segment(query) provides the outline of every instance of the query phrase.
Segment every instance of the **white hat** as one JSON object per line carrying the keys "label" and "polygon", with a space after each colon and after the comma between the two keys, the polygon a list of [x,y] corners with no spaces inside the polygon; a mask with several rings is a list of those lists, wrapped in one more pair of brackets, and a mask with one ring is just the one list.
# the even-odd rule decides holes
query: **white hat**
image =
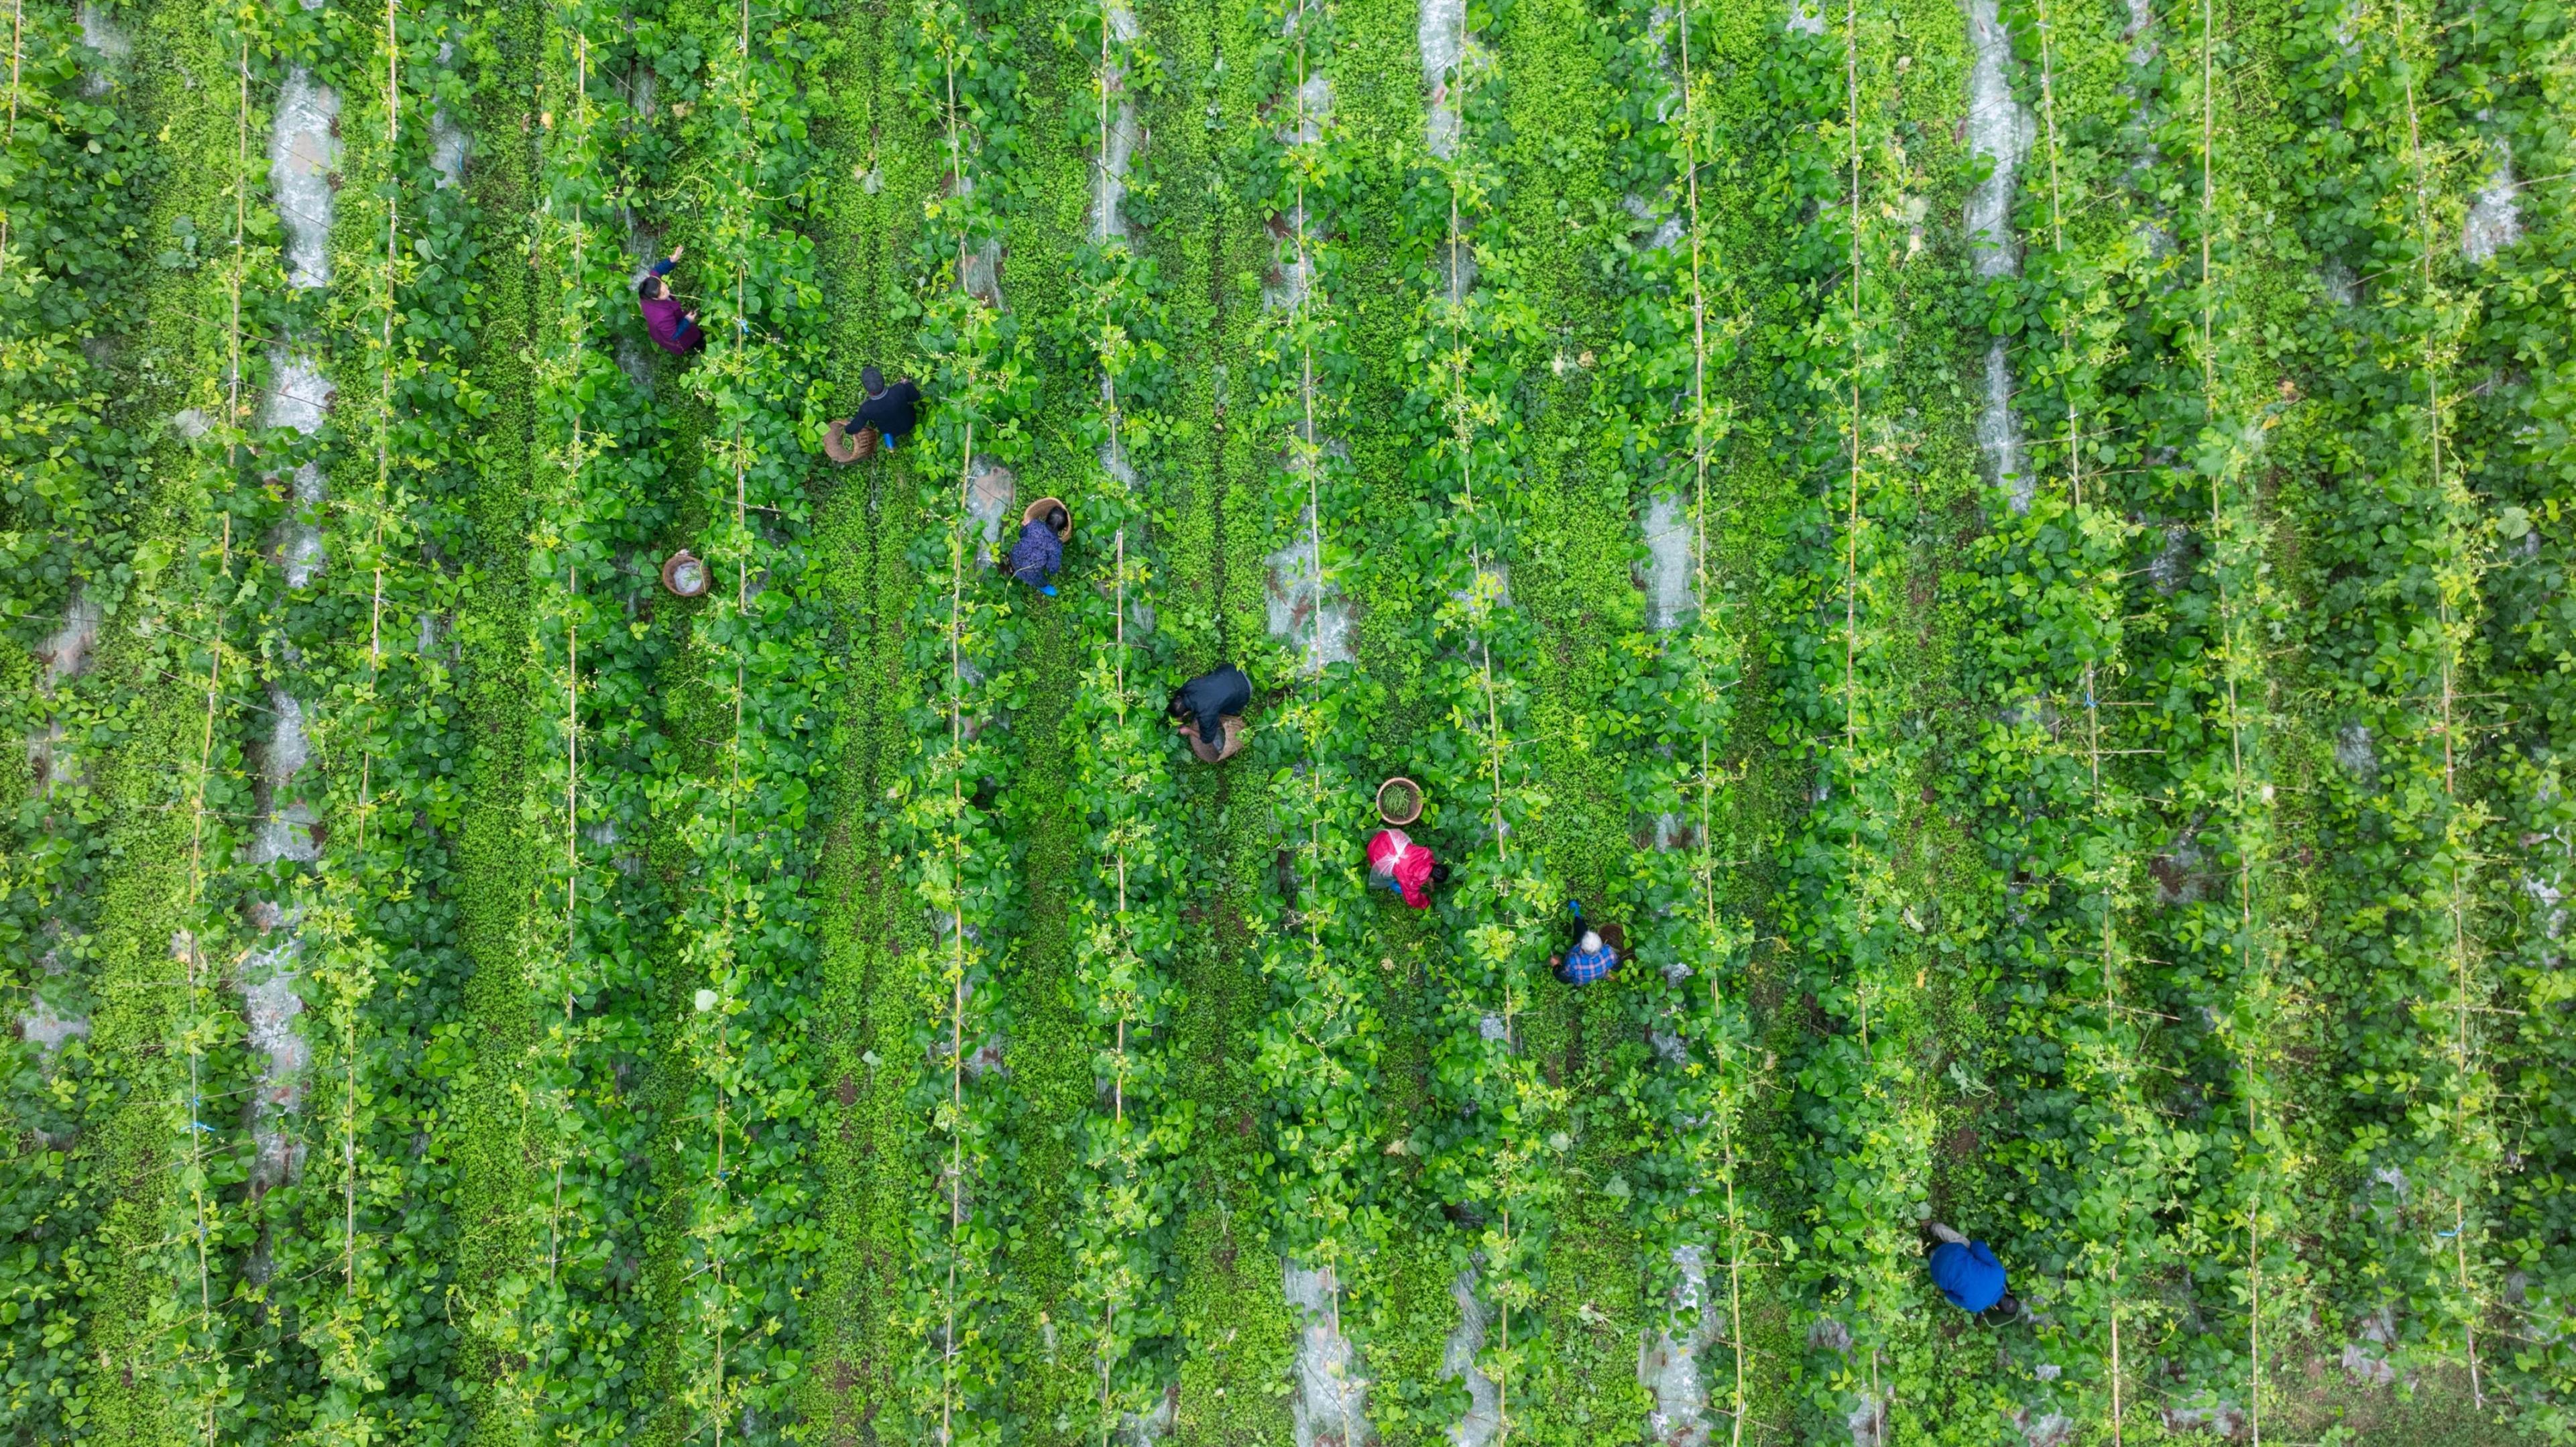
{"label": "white hat", "polygon": [[1595,931],[1587,929],[1580,940],[1580,948],[1587,952],[1596,951],[1602,947],[1602,940],[1600,935]]}

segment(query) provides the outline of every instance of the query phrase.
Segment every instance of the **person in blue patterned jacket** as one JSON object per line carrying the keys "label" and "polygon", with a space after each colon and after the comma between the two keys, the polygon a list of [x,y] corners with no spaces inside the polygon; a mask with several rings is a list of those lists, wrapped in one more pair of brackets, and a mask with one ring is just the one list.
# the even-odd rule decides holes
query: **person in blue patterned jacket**
{"label": "person in blue patterned jacket", "polygon": [[1054,597],[1058,591],[1051,579],[1061,566],[1063,550],[1061,535],[1068,522],[1066,511],[1060,506],[1049,509],[1045,518],[1026,521],[1005,562],[1012,577],[1035,587],[1045,596]]}

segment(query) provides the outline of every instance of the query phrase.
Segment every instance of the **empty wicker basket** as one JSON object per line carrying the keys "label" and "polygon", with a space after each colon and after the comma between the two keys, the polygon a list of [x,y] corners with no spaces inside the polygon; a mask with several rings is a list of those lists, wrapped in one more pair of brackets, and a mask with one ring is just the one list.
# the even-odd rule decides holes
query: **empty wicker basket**
{"label": "empty wicker basket", "polygon": [[875,454],[881,436],[875,426],[864,426],[855,434],[845,431],[846,422],[836,421],[827,428],[824,440],[824,449],[827,456],[834,464],[849,465],[867,459]]}

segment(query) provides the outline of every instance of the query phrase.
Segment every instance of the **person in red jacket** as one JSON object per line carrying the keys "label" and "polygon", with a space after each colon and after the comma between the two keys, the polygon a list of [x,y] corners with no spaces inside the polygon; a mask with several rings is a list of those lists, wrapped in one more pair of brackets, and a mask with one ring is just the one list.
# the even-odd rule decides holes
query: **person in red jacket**
{"label": "person in red jacket", "polygon": [[1379,830],[1368,842],[1367,855],[1373,880],[1399,894],[1407,905],[1417,909],[1428,908],[1430,888],[1446,882],[1450,874],[1446,865],[1437,862],[1431,850],[1411,840],[1403,831],[1391,828]]}
{"label": "person in red jacket", "polygon": [[684,307],[671,293],[666,278],[681,256],[685,247],[675,247],[670,255],[654,264],[638,287],[639,304],[647,323],[648,333],[654,343],[673,355],[683,355],[705,343],[705,332],[697,324],[697,312]]}

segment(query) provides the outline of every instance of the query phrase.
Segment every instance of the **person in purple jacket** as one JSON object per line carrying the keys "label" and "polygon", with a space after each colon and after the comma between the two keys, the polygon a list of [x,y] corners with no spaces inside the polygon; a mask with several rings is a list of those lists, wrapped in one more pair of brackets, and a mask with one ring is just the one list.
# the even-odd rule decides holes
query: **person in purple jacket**
{"label": "person in purple jacket", "polygon": [[666,278],[681,257],[685,247],[676,247],[667,257],[655,263],[638,287],[639,302],[653,343],[674,355],[683,355],[705,343],[705,332],[698,324],[696,311],[684,309],[682,303],[671,294]]}

